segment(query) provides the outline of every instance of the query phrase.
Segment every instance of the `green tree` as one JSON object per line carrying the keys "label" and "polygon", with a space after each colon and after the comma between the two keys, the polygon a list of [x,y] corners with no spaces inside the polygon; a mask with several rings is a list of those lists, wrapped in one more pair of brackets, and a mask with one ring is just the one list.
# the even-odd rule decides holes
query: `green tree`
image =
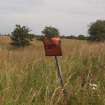
{"label": "green tree", "polygon": [[13,32],[12,33],[11,37],[12,41],[12,44],[15,46],[19,47],[23,47],[30,44],[30,42],[32,39],[30,37],[31,34],[30,33],[29,34],[30,30],[28,27],[24,26],[16,25],[16,26]]}
{"label": "green tree", "polygon": [[86,40],[86,37],[83,35],[79,35],[78,38],[80,40]]}
{"label": "green tree", "polygon": [[54,27],[48,26],[50,27],[45,27],[43,31],[42,32],[45,36],[51,38],[52,37],[59,36],[59,32],[58,29],[57,29]]}
{"label": "green tree", "polygon": [[91,24],[89,29],[88,32],[90,35],[90,39],[93,40],[100,41],[104,41],[105,39],[105,20],[97,20],[97,21]]}

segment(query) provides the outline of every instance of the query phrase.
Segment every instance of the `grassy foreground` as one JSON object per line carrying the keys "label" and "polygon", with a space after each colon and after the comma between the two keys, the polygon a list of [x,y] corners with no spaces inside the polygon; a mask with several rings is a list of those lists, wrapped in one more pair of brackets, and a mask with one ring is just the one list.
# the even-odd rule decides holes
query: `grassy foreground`
{"label": "grassy foreground", "polygon": [[60,87],[58,79],[56,75],[56,71],[55,62],[53,57],[45,57],[44,55],[44,51],[43,46],[41,42],[35,40],[32,45],[23,49],[11,49],[8,45],[8,43],[4,44],[4,42],[1,44],[6,46],[7,44],[8,48],[4,47],[0,48],[0,105],[105,105],[105,43],[89,43],[84,41],[70,40],[62,40],[62,45],[63,55],[64,56],[59,58],[65,82],[65,88],[67,91],[67,96],[64,96],[61,88]]}

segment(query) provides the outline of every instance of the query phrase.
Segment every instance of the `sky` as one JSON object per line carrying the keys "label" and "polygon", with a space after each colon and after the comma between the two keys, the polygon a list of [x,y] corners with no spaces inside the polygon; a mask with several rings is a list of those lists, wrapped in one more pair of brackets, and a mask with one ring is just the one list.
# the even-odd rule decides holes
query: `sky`
{"label": "sky", "polygon": [[46,26],[51,26],[55,27],[59,29],[61,35],[78,35],[83,34],[87,35],[87,32],[90,25],[93,22],[100,19],[104,20],[105,18],[105,0],[0,0],[0,33],[4,33],[3,34],[7,33],[11,33],[15,27],[15,23],[16,24],[24,25],[28,27],[32,30],[32,33],[39,34],[41,34],[41,32],[44,28]]}

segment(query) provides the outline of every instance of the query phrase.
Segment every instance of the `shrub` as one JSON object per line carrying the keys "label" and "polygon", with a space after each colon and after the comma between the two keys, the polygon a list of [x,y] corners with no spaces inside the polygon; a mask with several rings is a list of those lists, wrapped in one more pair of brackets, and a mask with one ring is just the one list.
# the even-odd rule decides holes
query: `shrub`
{"label": "shrub", "polygon": [[49,38],[57,36],[59,36],[59,32],[58,29],[57,29],[54,27],[50,27],[52,26],[48,27],[45,27],[43,31],[42,32],[45,36]]}
{"label": "shrub", "polygon": [[23,47],[30,44],[31,39],[32,40],[30,36],[32,34],[29,34],[30,30],[28,27],[24,26],[16,25],[16,27],[12,33],[11,37],[12,41],[12,44],[15,46],[19,47]]}

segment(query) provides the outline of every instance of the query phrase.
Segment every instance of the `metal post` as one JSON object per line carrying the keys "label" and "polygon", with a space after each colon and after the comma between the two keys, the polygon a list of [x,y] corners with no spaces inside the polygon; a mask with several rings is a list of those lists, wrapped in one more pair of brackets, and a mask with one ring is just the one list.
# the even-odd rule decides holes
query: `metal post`
{"label": "metal post", "polygon": [[55,56],[55,58],[57,69],[57,74],[62,88],[64,88],[64,81],[62,75],[61,68],[59,64],[57,56]]}

